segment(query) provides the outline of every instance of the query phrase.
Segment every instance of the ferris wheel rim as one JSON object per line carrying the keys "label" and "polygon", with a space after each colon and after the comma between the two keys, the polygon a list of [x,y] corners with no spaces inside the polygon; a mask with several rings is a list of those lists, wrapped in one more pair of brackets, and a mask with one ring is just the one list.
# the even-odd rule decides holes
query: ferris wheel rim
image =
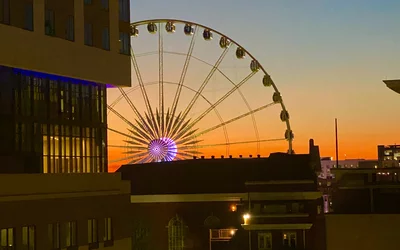
{"label": "ferris wheel rim", "polygon": [[[147,19],[129,23],[131,28],[132,28],[149,24],[151,23],[158,24],[171,22],[174,23],[194,25],[203,29],[209,30],[222,37],[229,39],[231,43],[235,44],[236,46],[240,48],[253,60],[258,61],[259,68],[265,75],[270,76],[261,63],[247,49],[235,40],[221,32],[215,29],[205,25],[195,22],[182,19],[168,18],[159,18],[155,19]],[[293,149],[293,133],[290,122],[290,117],[285,120],[287,132],[291,134],[287,140],[289,144],[288,152],[292,155]],[[280,105],[283,112],[289,113],[284,103],[282,96],[281,95]],[[274,81],[270,77],[271,85],[276,93],[281,94]],[[159,32],[162,30],[158,31]]]}
{"label": "ferris wheel rim", "polygon": [[[288,144],[288,153],[294,153],[292,148],[293,134],[291,129],[289,115],[287,110],[284,104],[282,97],[278,88],[275,83],[267,72],[263,66],[246,48],[242,46],[237,42],[221,32],[214,29],[201,24],[195,22],[176,19],[147,19],[149,20],[144,20],[136,22],[131,23],[131,37],[135,37],[139,35],[137,27],[141,27],[146,25],[150,25],[147,28],[148,32],[153,33],[159,33],[159,38],[166,31],[160,27],[172,27],[164,24],[170,23],[175,24],[185,25],[185,31],[186,35],[191,35],[194,37],[203,31],[200,30],[204,29],[203,36],[204,40],[210,40],[204,35],[206,30],[211,32],[211,40],[212,38],[212,34],[216,34],[216,35],[221,37],[221,41],[227,41],[224,39],[227,39],[230,45],[234,45],[239,51],[239,49],[250,59],[252,64],[251,69],[252,73],[248,76],[242,80],[246,82],[248,77],[254,75],[257,71],[264,75],[264,80],[267,76],[268,81],[267,85],[264,81],[264,86],[270,86],[274,92],[273,98],[274,102],[273,104],[280,104],[281,110],[281,120],[286,126],[285,138],[281,139],[281,138],[262,140],[263,141],[287,140]],[[130,55],[133,65],[136,66],[135,69],[138,79],[139,85],[135,87],[145,88],[143,87],[148,84],[145,83],[141,77],[140,71],[141,71],[138,67],[135,57],[139,55],[133,52],[133,45],[132,44],[131,48],[131,55]],[[257,135],[256,135],[257,139],[256,141],[233,142],[229,142],[229,139],[225,138],[227,142],[220,145],[225,145],[228,147],[234,144],[253,143],[255,142],[259,145],[261,141],[259,139]],[[138,155],[137,157],[141,158],[138,163],[143,163],[152,160],[148,157],[150,156],[144,157]],[[154,119],[155,112],[151,112],[151,107],[154,106],[150,104],[148,99],[144,100],[146,105],[150,105],[150,113],[149,111],[146,113],[152,114],[152,119]],[[233,82],[230,78],[226,78],[240,91],[239,87],[241,86],[239,82]],[[214,66],[206,62],[205,63],[221,72],[218,64],[214,65]],[[188,57],[197,59],[195,56],[188,52],[186,55]],[[166,52],[163,48],[161,52],[159,47],[159,57]],[[182,87],[187,87],[183,79],[183,81],[179,83]],[[162,146],[166,143],[164,141],[160,141],[158,146]],[[188,153],[182,152],[178,160],[182,157],[187,157],[183,155]],[[220,121],[220,125],[221,125],[225,128],[226,123]],[[120,89],[122,94],[123,95],[127,95],[128,92],[126,92]],[[186,25],[190,25],[189,30],[192,30],[192,32],[187,31]],[[248,107],[250,112],[252,112],[256,109]],[[145,95],[142,94],[144,98],[148,98],[145,89]],[[255,125],[255,132],[257,133],[257,124],[252,124]],[[279,99],[277,102],[275,99],[277,93]],[[221,42],[220,44],[221,48],[225,48],[225,51],[227,51],[227,47],[222,47]],[[167,81],[161,80],[162,84],[167,83]],[[219,110],[215,107],[211,110],[217,111]],[[246,97],[242,97],[246,103],[247,99]],[[245,57],[243,56],[235,55],[239,58]],[[131,151],[134,153],[138,153],[141,151]],[[156,29],[151,30],[151,27],[156,27]],[[194,124],[201,120],[195,120]],[[118,159],[118,163],[122,161],[122,159]],[[184,131],[183,134],[188,133],[188,131]],[[207,84],[209,82],[203,82],[203,84]],[[255,62],[256,67],[255,68],[253,62]],[[202,90],[199,90],[200,96]],[[167,28],[166,32],[170,32]],[[136,35],[133,35],[136,33],[133,31],[137,31]],[[190,44],[189,51],[192,46]],[[159,71],[159,74],[164,74],[161,72]],[[157,121],[153,121],[154,125]],[[163,67],[162,64],[158,67]],[[179,123],[177,127],[178,128],[180,127]],[[135,164],[138,161],[134,160]],[[173,26],[174,30],[175,32],[175,26]],[[149,121],[150,126],[151,125],[151,121]],[[159,123],[157,126],[161,127]],[[188,151],[190,155],[193,154]],[[134,157],[127,157],[131,159]],[[159,30],[156,30],[158,26]],[[216,144],[210,144],[215,146]],[[189,148],[193,148],[191,145]],[[184,113],[187,111],[185,109]],[[164,121],[164,118],[161,119]],[[202,62],[202,60],[198,60]],[[217,62],[220,60],[219,58]],[[157,111],[157,107],[155,110]],[[144,117],[148,119],[150,118]],[[253,123],[255,122],[253,119]],[[146,144],[145,142],[142,144]],[[208,113],[204,114],[207,115]]]}

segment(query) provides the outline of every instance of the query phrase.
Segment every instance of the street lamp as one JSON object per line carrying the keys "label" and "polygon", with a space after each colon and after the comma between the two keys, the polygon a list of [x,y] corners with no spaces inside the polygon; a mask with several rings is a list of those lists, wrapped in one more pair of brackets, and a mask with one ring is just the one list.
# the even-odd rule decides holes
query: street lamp
{"label": "street lamp", "polygon": [[249,220],[250,220],[251,217],[250,214],[247,213],[243,215],[244,223],[246,225],[247,225]]}

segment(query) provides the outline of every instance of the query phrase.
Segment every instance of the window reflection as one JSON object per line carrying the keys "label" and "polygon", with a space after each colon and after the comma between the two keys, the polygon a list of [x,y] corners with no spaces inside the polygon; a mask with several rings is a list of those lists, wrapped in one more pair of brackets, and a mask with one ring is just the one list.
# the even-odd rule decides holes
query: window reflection
{"label": "window reflection", "polygon": [[106,114],[107,110],[106,99],[106,89],[105,85],[90,83],[74,83],[56,79],[47,79],[46,76],[38,75],[34,72],[30,75],[18,72],[14,90],[14,113],[16,117],[15,132],[15,142],[14,147],[16,151],[28,155],[35,155],[42,166],[36,167],[46,173],[74,173],[103,172],[107,170],[106,133]]}

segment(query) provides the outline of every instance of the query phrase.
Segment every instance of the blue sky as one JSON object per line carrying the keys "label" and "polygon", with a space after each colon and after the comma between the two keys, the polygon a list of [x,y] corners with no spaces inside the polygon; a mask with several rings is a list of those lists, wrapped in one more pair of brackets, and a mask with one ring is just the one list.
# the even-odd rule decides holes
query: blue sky
{"label": "blue sky", "polygon": [[204,0],[200,1],[188,0],[133,0],[131,4],[131,22],[147,19],[166,18],[184,19],[209,26],[231,37],[251,52],[271,74],[283,95],[287,107],[291,113],[293,129],[297,135],[299,151],[305,151],[309,138],[314,138],[321,147],[322,154],[333,155],[334,145],[332,124],[335,117],[339,118],[342,147],[348,156],[374,158],[377,144],[400,143],[398,130],[400,97],[386,88],[380,80],[388,78],[400,78],[400,0],[315,0],[311,1],[257,0]]}

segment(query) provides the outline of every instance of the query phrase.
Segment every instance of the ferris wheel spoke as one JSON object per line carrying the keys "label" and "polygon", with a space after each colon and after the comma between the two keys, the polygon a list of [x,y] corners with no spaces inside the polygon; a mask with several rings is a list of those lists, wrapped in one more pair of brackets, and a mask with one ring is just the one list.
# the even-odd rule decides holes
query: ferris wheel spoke
{"label": "ferris wheel spoke", "polygon": [[[158,31],[159,37],[158,45],[159,47],[159,97],[159,109],[161,113],[161,122],[159,125],[161,132],[162,137],[164,134],[164,84],[164,80],[163,76],[164,64],[163,66],[164,58],[164,54],[163,49],[164,51],[163,38],[162,25],[163,24],[159,23],[159,33]],[[156,119],[159,121],[160,119]]]}
{"label": "ferris wheel spoke", "polygon": [[129,155],[131,155],[141,153],[145,153],[141,150],[132,150],[124,152],[124,154]]}
{"label": "ferris wheel spoke", "polygon": [[[201,93],[200,93],[196,90],[184,84],[182,84],[182,87],[184,87],[189,90],[197,94],[211,106],[214,105]],[[223,121],[222,117],[219,112],[216,108],[214,108],[214,112],[222,125]],[[229,138],[227,130],[225,126],[223,126],[223,130],[226,142],[229,142]],[[229,146],[227,146],[227,155],[229,152]],[[168,84],[175,84],[177,83],[168,82]],[[185,125],[180,127],[184,127],[188,124],[184,124]],[[188,123],[191,121],[189,120],[186,122]],[[170,128],[171,127],[168,127],[168,132]],[[168,118],[168,112],[167,114],[167,120]],[[180,119],[176,119],[177,122]]]}
{"label": "ferris wheel spoke", "polygon": [[145,156],[136,163],[139,163],[140,164],[152,162],[152,158],[149,154],[148,156]]}
{"label": "ferris wheel spoke", "polygon": [[188,153],[192,155],[197,155],[202,153],[199,151],[186,151],[184,152]]}
{"label": "ferris wheel spoke", "polygon": [[119,88],[120,91],[126,101],[131,108],[132,110],[135,114],[140,120],[146,128],[146,132],[147,131],[151,134],[154,139],[157,137],[156,131],[155,131],[152,129],[151,122],[148,124],[146,122],[144,118],[137,109],[131,100],[126,93],[122,88]]}
{"label": "ferris wheel spoke", "polygon": [[177,119],[176,126],[173,126],[172,130],[173,132],[171,134],[172,139],[175,140],[177,138],[179,138],[180,132],[178,129],[181,127],[184,127],[188,125],[191,120],[190,119],[185,122],[182,126],[180,124],[182,123],[182,119],[178,120]]}
{"label": "ferris wheel spoke", "polygon": [[[272,106],[276,104],[277,103],[272,102],[272,103],[267,104],[251,111],[238,116],[231,119],[225,122],[219,124],[215,126],[211,127],[196,134],[192,136],[189,137],[191,138],[195,138],[201,136],[217,129],[225,125],[227,125],[234,122],[244,118],[250,115],[252,115],[267,108]],[[185,134],[187,135],[183,136],[183,139],[188,139],[186,138],[190,135],[189,134]],[[180,141],[176,142],[179,143],[179,142]]]}
{"label": "ferris wheel spoke", "polygon": [[131,140],[125,140],[126,143],[134,142],[138,142],[144,144],[145,145],[149,142],[145,140],[137,137],[135,139]]}
{"label": "ferris wheel spoke", "polygon": [[182,88],[186,75],[187,71],[193,51],[197,35],[197,26],[195,26],[193,35],[189,46],[188,52],[186,55],[186,59],[183,68],[178,85],[174,98],[171,111],[172,117],[176,116],[175,115],[176,109],[179,101]]}
{"label": "ferris wheel spoke", "polygon": [[192,146],[184,147],[180,148],[183,150],[195,148],[202,148],[220,146],[226,146],[227,144],[231,145],[248,144],[256,143],[261,142],[259,143],[267,142],[280,141],[284,141],[287,139],[283,138],[276,138],[274,139],[266,139],[262,140],[244,141],[237,142],[221,143],[204,145]]}
{"label": "ferris wheel spoke", "polygon": [[148,115],[150,114],[145,113],[145,117],[147,120],[148,124],[152,124],[152,126],[150,127],[152,127],[155,134],[156,138],[159,138],[160,136],[159,130],[156,122],[153,115]]}
{"label": "ferris wheel spoke", "polygon": [[173,129],[179,121],[181,118],[182,113],[180,112],[176,118],[171,114],[171,115],[169,119],[170,121],[167,128],[167,133],[166,137],[173,137],[173,136],[176,131],[177,130]]}
{"label": "ferris wheel spoke", "polygon": [[129,162],[128,161],[128,165],[130,164],[134,164],[139,163],[147,157],[148,157],[147,152],[145,153],[141,153],[134,156],[134,159]]}
{"label": "ferris wheel spoke", "polygon": [[[142,95],[143,98],[146,106],[147,112],[147,113],[151,115],[153,126],[156,127],[156,123],[154,119],[152,108],[148,97],[146,89],[143,83],[142,77],[140,73],[140,71],[135,55],[133,48],[131,46],[131,59],[133,66],[134,67],[137,79],[138,80]],[[158,134],[158,131],[155,131],[155,134]]]}
{"label": "ferris wheel spoke", "polygon": [[129,131],[133,134],[140,138],[151,141],[152,140],[151,136],[150,136],[146,133],[142,131],[139,127],[135,126],[134,125],[133,129],[128,129],[128,131]]}
{"label": "ferris wheel spoke", "polygon": [[193,107],[199,97],[199,96],[203,91],[214,74],[225,57],[229,49],[229,47],[225,48],[216,62],[213,66],[206,78],[204,80],[199,89],[194,96],[189,104],[186,108],[183,114],[183,119],[181,120],[185,120],[187,118],[186,117]]}
{"label": "ferris wheel spoke", "polygon": [[131,46],[131,61],[135,70],[136,76],[141,90],[142,96],[144,100],[147,109],[147,113],[152,114],[152,110],[149,99],[147,93],[147,92],[143,83],[142,77],[140,71],[136,58],[133,48]]}
{"label": "ferris wheel spoke", "polygon": [[144,147],[135,146],[121,145],[109,145],[107,146],[111,148],[115,148],[130,149],[147,149]]}
{"label": "ferris wheel spoke", "polygon": [[109,163],[115,163],[123,161],[128,160],[135,158],[145,156],[143,155],[147,154],[147,151],[146,153],[142,153],[136,154],[121,158],[109,161],[111,162]]}
{"label": "ferris wheel spoke", "polygon": [[180,152],[176,154],[179,156],[188,157],[192,157],[196,154],[192,154],[187,152]]}
{"label": "ferris wheel spoke", "polygon": [[112,112],[123,121],[128,125],[131,126],[135,126],[132,123],[123,116],[117,111],[113,108],[109,106],[108,105],[108,109]]}
{"label": "ferris wheel spoke", "polygon": [[187,138],[184,140],[178,141],[180,142],[176,144],[184,147],[192,145],[196,145],[201,142],[205,140],[195,140],[192,138]]}
{"label": "ferris wheel spoke", "polygon": [[109,127],[108,126],[108,130],[109,130],[120,135],[125,136],[134,140],[135,139],[137,139],[131,135],[128,134],[117,130],[113,129]]}
{"label": "ferris wheel spoke", "polygon": [[[109,106],[113,107],[121,101],[124,97],[122,94],[118,96]],[[126,90],[126,94],[128,94],[138,89],[139,87],[139,85],[137,85],[131,88],[127,91]]]}
{"label": "ferris wheel spoke", "polygon": [[162,127],[163,123],[161,119],[162,119],[161,115],[159,113],[158,109],[156,109],[156,113],[155,116],[158,128],[159,128],[160,134],[161,136],[159,137],[163,137],[164,136],[163,129]]}
{"label": "ferris wheel spoke", "polygon": [[[112,112],[118,117],[130,126],[132,127],[136,130],[141,133],[145,134],[147,133],[143,132],[147,130],[143,128],[141,128],[145,130],[141,130],[136,126],[128,120],[113,108],[109,106],[108,105],[108,109]],[[137,123],[140,127],[141,124],[137,122]]]}
{"label": "ferris wheel spoke", "polygon": [[[256,139],[259,140],[259,134],[257,124],[255,119],[254,114],[251,114],[251,117],[255,134]],[[237,91],[239,95],[240,95],[242,99],[249,111],[250,112],[252,110],[247,100],[244,95],[240,89],[239,87],[237,90]],[[224,72],[220,71],[219,71],[222,76],[223,76],[234,86],[236,85]],[[257,143],[257,153],[259,153],[260,149],[260,143]]]}
{"label": "ferris wheel spoke", "polygon": [[196,124],[200,121],[209,113],[225,100],[238,89],[256,74],[256,72],[252,72],[247,76],[240,82],[236,85],[229,91],[217,101],[205,111],[190,124],[186,127],[182,129],[182,132],[184,132],[188,131]]}
{"label": "ferris wheel spoke", "polygon": [[[138,132],[140,131],[145,134],[152,140],[156,138],[154,135],[154,134],[150,128],[150,125],[145,122],[140,122],[139,120],[135,119],[137,126],[135,127],[134,128],[138,130]],[[140,130],[137,128],[140,127]]]}

